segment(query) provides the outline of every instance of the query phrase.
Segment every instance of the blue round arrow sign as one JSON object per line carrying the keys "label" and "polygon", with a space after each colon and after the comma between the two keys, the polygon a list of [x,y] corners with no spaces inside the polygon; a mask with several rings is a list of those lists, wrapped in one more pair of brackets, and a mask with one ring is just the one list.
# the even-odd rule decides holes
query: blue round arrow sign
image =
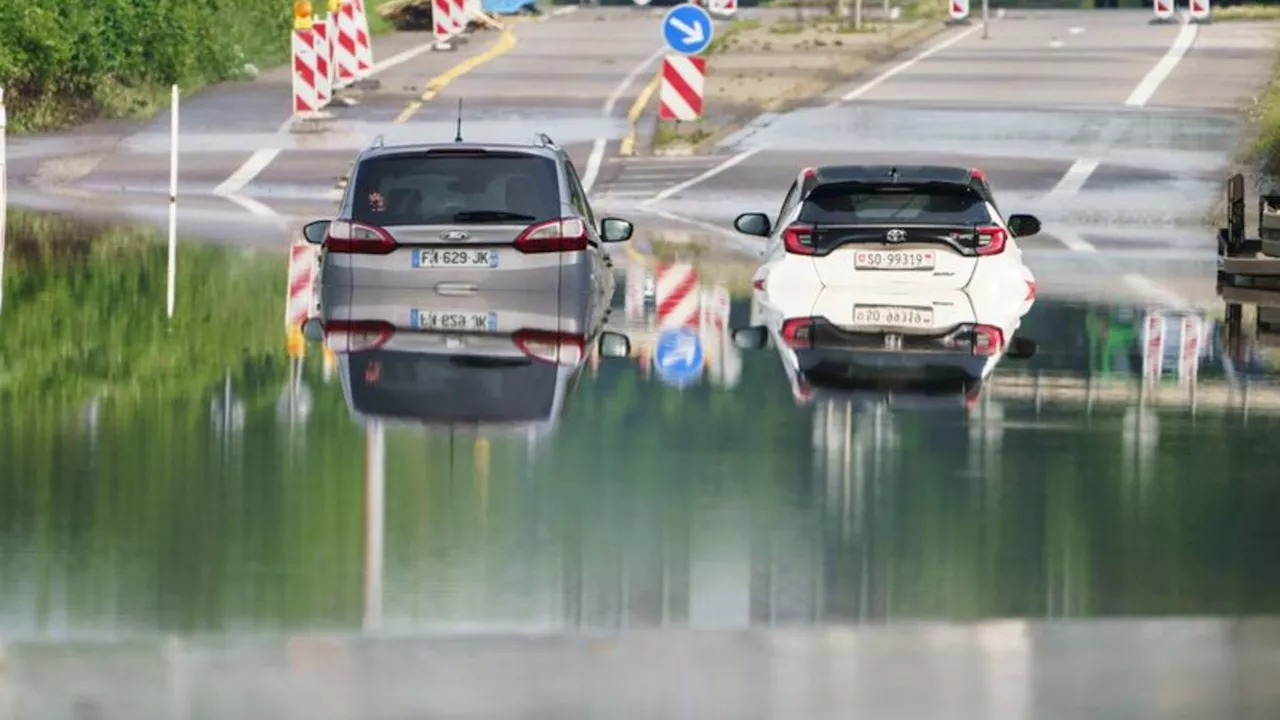
{"label": "blue round arrow sign", "polygon": [[665,14],[662,27],[663,38],[669,48],[676,53],[687,55],[695,55],[704,51],[711,43],[714,33],[712,19],[709,13],[699,5],[683,4],[674,7]]}

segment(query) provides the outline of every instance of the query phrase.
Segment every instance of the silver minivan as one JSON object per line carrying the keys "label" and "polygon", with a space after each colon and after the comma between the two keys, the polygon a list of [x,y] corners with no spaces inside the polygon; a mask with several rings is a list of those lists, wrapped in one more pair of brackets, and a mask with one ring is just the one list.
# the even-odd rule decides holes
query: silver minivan
{"label": "silver minivan", "polygon": [[458,142],[388,146],[379,141],[358,155],[335,219],[311,222],[303,229],[307,241],[321,246],[321,285],[393,287],[469,292],[513,291],[590,292],[598,289],[613,263],[603,245],[630,240],[633,224],[620,218],[596,218],[570,157],[546,135],[538,134],[531,145]]}

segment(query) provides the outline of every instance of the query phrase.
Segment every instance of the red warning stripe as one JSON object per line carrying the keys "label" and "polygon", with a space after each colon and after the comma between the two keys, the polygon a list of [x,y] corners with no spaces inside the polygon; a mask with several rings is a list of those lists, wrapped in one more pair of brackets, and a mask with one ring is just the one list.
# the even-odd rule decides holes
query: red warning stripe
{"label": "red warning stripe", "polygon": [[697,275],[692,272],[688,272],[675,288],[658,303],[657,312],[659,319],[669,316],[679,305],[685,299],[697,288]]}
{"label": "red warning stripe", "polygon": [[690,86],[690,80],[685,77],[686,73],[695,73],[699,76],[705,76],[706,58],[676,56],[666,58],[663,65],[660,96],[659,118],[666,120],[694,120],[701,116],[703,102],[702,93]]}

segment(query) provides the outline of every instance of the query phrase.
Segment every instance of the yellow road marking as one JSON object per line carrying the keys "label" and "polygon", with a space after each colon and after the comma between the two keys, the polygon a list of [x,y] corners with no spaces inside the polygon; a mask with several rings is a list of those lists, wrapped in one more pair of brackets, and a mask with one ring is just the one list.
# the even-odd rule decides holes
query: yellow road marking
{"label": "yellow road marking", "polygon": [[[428,81],[426,88],[420,97],[410,102],[392,121],[393,125],[404,124],[428,102],[434,98],[448,85],[480,65],[497,58],[513,49],[518,41],[511,29],[504,29],[502,35],[494,46],[475,56],[453,67]],[[354,165],[350,165],[343,177],[335,185],[335,190],[344,190]]]}
{"label": "yellow road marking", "polygon": [[494,46],[444,72],[428,81],[426,88],[418,99],[410,102],[398,116],[393,120],[391,124],[403,124],[419,111],[423,105],[431,100],[451,83],[477,67],[507,53],[517,45],[516,35],[509,29],[505,31]]}
{"label": "yellow road marking", "polygon": [[644,111],[659,86],[661,79],[661,70],[659,70],[638,96],[627,113],[627,118],[629,125],[628,132],[621,142],[619,151],[622,156],[633,156],[637,132],[637,124],[639,117]]}

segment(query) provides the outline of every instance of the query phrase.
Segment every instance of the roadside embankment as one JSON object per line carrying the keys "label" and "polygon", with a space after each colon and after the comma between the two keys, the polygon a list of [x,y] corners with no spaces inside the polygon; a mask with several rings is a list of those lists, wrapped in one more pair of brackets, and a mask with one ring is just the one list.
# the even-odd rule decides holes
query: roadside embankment
{"label": "roadside embankment", "polygon": [[918,44],[944,29],[940,3],[924,1],[904,7],[897,19],[869,17],[859,25],[851,19],[828,15],[796,19],[777,14],[732,22],[720,30],[708,53],[702,117],[701,121],[680,123],[656,121],[650,145],[654,152],[699,152],[763,113],[786,111],[841,84],[910,47]]}
{"label": "roadside embankment", "polygon": [[[176,82],[185,94],[210,83],[241,78],[252,73],[252,66],[280,65],[288,59],[292,2],[253,0],[214,0],[175,2],[168,0],[95,0],[74,3],[63,0],[3,0],[0,4],[0,87],[4,87],[10,132],[20,133],[68,126],[102,117],[117,118],[148,116],[168,102],[169,87]],[[374,13],[370,13],[371,31],[378,32],[388,24]],[[318,0],[313,6],[323,13],[325,2]]]}

